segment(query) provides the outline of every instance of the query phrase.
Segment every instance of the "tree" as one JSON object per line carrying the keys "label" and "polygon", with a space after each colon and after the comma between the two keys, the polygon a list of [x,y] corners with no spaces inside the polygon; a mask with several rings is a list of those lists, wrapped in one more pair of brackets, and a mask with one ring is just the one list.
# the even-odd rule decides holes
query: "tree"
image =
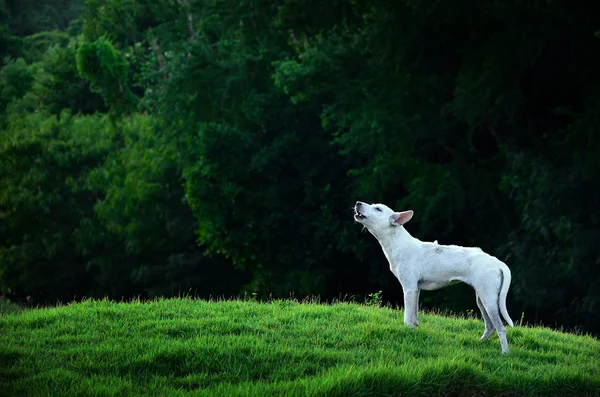
{"label": "tree", "polygon": [[78,298],[88,291],[93,281],[86,270],[86,248],[81,245],[82,235],[96,233],[88,228],[93,217],[93,205],[95,198],[85,187],[85,181],[91,169],[100,165],[111,147],[111,131],[100,116],[74,117],[67,111],[63,111],[59,117],[39,112],[11,118],[4,134],[0,148],[0,215],[2,219],[0,233],[0,276],[2,293],[19,298],[30,296],[35,303]]}
{"label": "tree", "polygon": [[76,55],[76,59],[77,69],[82,77],[90,82],[91,89],[101,95],[104,100],[106,105],[112,109],[117,115],[133,111],[137,103],[137,99],[128,86],[128,64],[122,54],[116,50],[105,37],[90,43],[82,43],[78,49]]}
{"label": "tree", "polygon": [[[220,258],[207,258],[203,248],[196,243],[194,233],[197,223],[189,207],[184,201],[184,190],[180,180],[180,157],[175,146],[157,132],[160,124],[150,116],[136,115],[120,124],[119,135],[123,141],[122,146],[109,155],[103,167],[95,169],[90,179],[90,185],[100,193],[102,198],[95,205],[95,211],[102,226],[119,242],[110,251],[121,256],[99,255],[93,259],[92,266],[99,282],[98,291],[112,295],[131,295],[131,291],[138,291],[146,297],[165,296],[188,293],[204,297],[236,294],[245,278],[244,274],[234,269],[229,262]],[[115,280],[119,280],[122,285],[120,290],[114,288]]]}
{"label": "tree", "polygon": [[220,1],[191,11],[203,22],[198,34],[199,39],[180,43],[181,49],[172,52],[182,54],[166,63],[165,69],[170,76],[160,97],[160,115],[180,140],[183,150],[192,155],[185,170],[187,199],[199,222],[198,233],[199,241],[207,246],[211,253],[225,255],[252,274],[250,289],[262,295],[273,294],[285,297],[292,291],[300,295],[324,292],[329,280],[332,263],[342,242],[353,234],[343,231],[344,218],[351,222],[344,178],[346,169],[329,145],[329,138],[320,128],[316,106],[293,105],[273,83],[271,63],[290,51],[286,45],[287,35],[273,29],[275,8],[268,2],[238,2]]}

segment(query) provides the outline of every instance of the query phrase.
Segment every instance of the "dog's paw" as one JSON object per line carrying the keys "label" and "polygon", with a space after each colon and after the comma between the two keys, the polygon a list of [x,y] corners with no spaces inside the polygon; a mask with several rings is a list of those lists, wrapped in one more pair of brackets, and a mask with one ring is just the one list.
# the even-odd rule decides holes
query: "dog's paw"
{"label": "dog's paw", "polygon": [[486,330],[480,339],[481,342],[487,341],[492,335],[494,333],[494,329],[490,329],[492,330]]}

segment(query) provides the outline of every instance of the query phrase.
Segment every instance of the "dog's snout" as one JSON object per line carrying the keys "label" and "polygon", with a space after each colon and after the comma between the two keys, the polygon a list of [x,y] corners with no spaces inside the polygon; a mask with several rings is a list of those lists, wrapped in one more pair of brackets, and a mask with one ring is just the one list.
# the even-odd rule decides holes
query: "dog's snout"
{"label": "dog's snout", "polygon": [[360,208],[362,208],[363,202],[358,201],[355,203],[354,212],[354,219],[359,222],[367,218],[362,212],[364,211]]}

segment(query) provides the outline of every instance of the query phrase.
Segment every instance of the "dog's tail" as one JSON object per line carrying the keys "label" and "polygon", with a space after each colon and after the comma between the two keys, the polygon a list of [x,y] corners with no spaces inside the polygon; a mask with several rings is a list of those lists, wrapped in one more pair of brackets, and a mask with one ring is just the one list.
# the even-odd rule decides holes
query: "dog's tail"
{"label": "dog's tail", "polygon": [[513,322],[508,313],[506,307],[506,300],[511,281],[511,272],[509,268],[503,262],[501,268],[502,277],[501,288],[499,292],[499,308],[502,315],[506,322],[512,327],[514,326]]}

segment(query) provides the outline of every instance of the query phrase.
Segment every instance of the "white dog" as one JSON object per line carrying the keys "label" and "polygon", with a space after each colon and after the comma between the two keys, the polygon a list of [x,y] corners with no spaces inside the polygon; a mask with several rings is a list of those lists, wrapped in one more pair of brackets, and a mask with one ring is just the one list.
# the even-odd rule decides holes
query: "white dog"
{"label": "white dog", "polygon": [[506,311],[506,298],[511,280],[511,272],[503,262],[477,248],[442,245],[435,243],[423,242],[411,236],[402,226],[413,217],[413,211],[395,212],[383,204],[370,205],[359,201],[355,206],[354,219],[366,227],[378,240],[390,265],[390,269],[402,285],[404,296],[404,323],[410,326],[418,327],[417,310],[420,290],[436,290],[461,281],[475,288],[477,305],[481,312],[485,323],[485,330],[480,340],[486,341],[496,330],[500,339],[502,353],[508,352],[508,345],[505,328],[500,317],[500,313],[512,328],[513,322]]}

